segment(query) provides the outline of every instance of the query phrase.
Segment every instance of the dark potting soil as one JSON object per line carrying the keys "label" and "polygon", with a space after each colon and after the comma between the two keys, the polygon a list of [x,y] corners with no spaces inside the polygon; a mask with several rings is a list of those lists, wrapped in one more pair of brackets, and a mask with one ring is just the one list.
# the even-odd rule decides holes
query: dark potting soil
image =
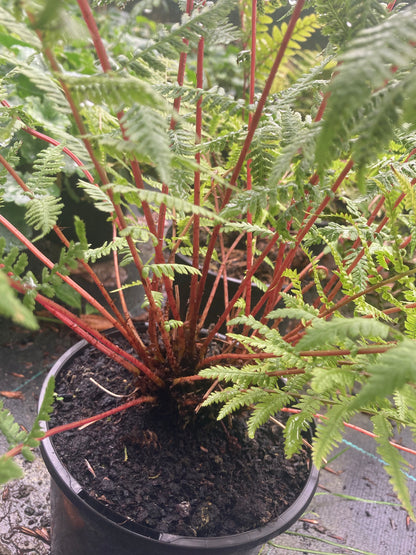
{"label": "dark potting soil", "polygon": [[[283,440],[281,428],[275,424],[266,425],[257,432],[254,440],[247,438],[245,420],[240,417],[218,422],[208,416],[203,408],[195,421],[180,418],[175,411],[152,407],[139,406],[124,411],[80,430],[64,432],[52,438],[61,459],[75,478],[92,497],[123,516],[162,532],[192,536],[221,536],[250,530],[266,523],[280,514],[295,500],[305,483],[309,472],[309,455],[305,452],[286,461],[283,452]],[[92,347],[88,347],[56,378],[56,391],[59,397],[51,422],[53,426],[80,419],[108,410],[128,400],[127,396],[115,399],[92,382],[90,378],[117,395],[130,395],[137,385],[128,373]]]}

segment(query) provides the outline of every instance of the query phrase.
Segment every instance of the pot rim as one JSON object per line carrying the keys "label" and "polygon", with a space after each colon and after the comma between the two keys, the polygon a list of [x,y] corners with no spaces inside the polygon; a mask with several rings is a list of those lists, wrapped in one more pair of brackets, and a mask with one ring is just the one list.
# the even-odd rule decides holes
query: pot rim
{"label": "pot rim", "polygon": [[[259,545],[284,532],[300,517],[314,496],[318,484],[319,470],[312,463],[308,478],[301,492],[292,505],[276,518],[261,527],[248,531],[226,536],[196,537],[164,533],[127,520],[94,500],[89,495],[73,476],[69,472],[61,461],[50,438],[41,439],[40,450],[46,466],[52,478],[58,486],[71,501],[81,505],[84,509],[89,511],[94,520],[104,520],[110,529],[114,527],[127,533],[141,536],[150,541],[156,541],[184,548],[201,549],[216,549],[239,546]],[[89,344],[86,340],[81,340],[66,351],[55,363],[48,373],[42,385],[39,398],[39,407],[41,406],[49,380],[57,374],[64,366],[68,362],[77,355],[79,351]],[[41,430],[46,432],[49,428],[47,421],[40,421]],[[102,506],[105,513],[113,513],[114,519],[98,510]],[[124,525],[117,523],[116,516]]]}

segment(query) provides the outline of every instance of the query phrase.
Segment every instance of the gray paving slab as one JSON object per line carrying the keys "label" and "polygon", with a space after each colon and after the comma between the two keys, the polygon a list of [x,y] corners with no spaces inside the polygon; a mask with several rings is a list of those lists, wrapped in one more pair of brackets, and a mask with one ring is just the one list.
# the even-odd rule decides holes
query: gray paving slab
{"label": "gray paving slab", "polygon": [[[339,449],[340,456],[331,462],[330,469],[322,471],[318,490],[310,506],[302,518],[288,531],[261,548],[261,555],[320,554],[416,555],[416,524],[409,521],[405,512],[399,507],[377,454],[373,440],[356,432],[348,431],[345,443]],[[3,399],[21,425],[29,426],[35,415],[39,391],[44,375],[59,355],[76,340],[67,332],[53,325],[43,325],[41,331],[36,333],[17,328],[0,319],[0,391],[18,390],[23,394],[24,399]],[[40,456],[36,452],[35,462],[30,464],[25,463],[25,478],[0,488],[0,555],[51,555],[46,541],[49,524],[49,478]],[[416,457],[404,455],[409,462],[409,487],[416,506]],[[407,445],[415,447],[409,433],[396,438]],[[370,429],[366,416],[357,419],[356,424]],[[4,451],[4,443],[0,441],[0,452]]]}

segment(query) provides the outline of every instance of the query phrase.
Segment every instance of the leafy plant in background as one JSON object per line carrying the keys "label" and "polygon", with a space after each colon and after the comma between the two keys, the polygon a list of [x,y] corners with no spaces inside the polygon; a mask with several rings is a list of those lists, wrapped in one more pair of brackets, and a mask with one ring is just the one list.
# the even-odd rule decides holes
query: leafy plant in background
{"label": "leafy plant in background", "polygon": [[[112,10],[93,14],[86,0],[64,3],[27,1],[18,6],[10,2],[0,9],[1,23],[2,121],[0,160],[3,191],[16,183],[26,196],[26,222],[35,231],[33,242],[1,212],[0,224],[45,266],[39,274],[26,270],[28,255],[2,241],[1,265],[11,287],[21,295],[26,307],[40,305],[129,371],[144,378],[135,404],[151,399],[156,405],[159,391],[167,392],[184,411],[183,386],[193,385],[191,411],[201,404],[221,403],[220,418],[246,406],[254,409],[248,423],[249,433],[281,411],[292,412],[285,427],[287,456],[302,448],[301,433],[317,415],[321,415],[313,448],[314,462],[320,466],[341,438],[344,425],[360,410],[370,414],[381,453],[397,494],[409,514],[414,517],[402,469],[406,463],[390,440],[393,422],[415,429],[415,376],[416,294],[414,282],[414,104],[415,10],[401,2],[355,1],[344,3],[313,1],[314,14],[301,18],[304,1],[259,3],[260,18],[285,5],[289,20],[271,27],[251,25],[242,59],[250,58],[248,82],[241,65],[244,98],[237,98],[212,83],[204,89],[204,52],[216,53],[228,46],[226,58],[241,36],[227,18],[237,8],[247,28],[258,16],[256,3],[226,1],[179,1],[184,16],[179,24],[161,27],[132,12],[128,15]],[[59,226],[62,204],[52,187],[69,163],[71,172],[81,174],[77,185],[108,219],[114,238],[92,249],[81,218],[74,216],[75,240],[69,240]],[[229,259],[240,240],[246,248],[246,266],[237,292],[230,297],[225,286],[224,309],[216,322],[205,321],[219,279],[230,271]],[[73,299],[75,292],[128,340],[135,354],[122,349],[59,301]],[[125,302],[125,291],[133,286],[145,291],[150,347],[144,347]],[[304,38],[318,28],[330,41],[324,53],[313,60],[312,51],[296,56],[296,73],[286,53],[297,51]],[[118,305],[94,272],[94,261],[112,256],[117,282]],[[31,176],[22,175],[18,157],[28,138],[39,145]],[[35,244],[53,232],[64,245],[58,260],[51,261]],[[70,275],[81,265],[101,293],[103,302],[87,293]],[[205,307],[201,304],[211,260],[217,260],[219,278]],[[120,266],[132,262],[139,276],[136,283],[121,283]],[[207,350],[224,324],[228,333],[220,353],[213,355]],[[175,274],[190,274],[190,293],[180,293],[174,283]],[[257,58],[274,43],[273,63],[258,64]],[[272,271],[268,282],[255,275],[263,261]],[[174,263],[176,251],[191,257],[191,265]],[[252,282],[264,293],[259,301],[254,301]],[[225,242],[230,233],[234,242],[228,251]],[[205,337],[200,333],[206,323],[210,325]],[[142,246],[152,244],[152,257]],[[10,434],[12,444],[20,439]]]}

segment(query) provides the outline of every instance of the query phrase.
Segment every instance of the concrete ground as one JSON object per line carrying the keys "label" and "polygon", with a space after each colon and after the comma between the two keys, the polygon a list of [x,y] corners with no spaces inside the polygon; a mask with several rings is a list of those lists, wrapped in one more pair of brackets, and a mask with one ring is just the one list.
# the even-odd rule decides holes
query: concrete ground
{"label": "concrete ground", "polygon": [[[371,439],[349,430],[346,440],[339,448],[340,455],[330,463],[330,470],[321,471],[320,484],[311,505],[301,519],[288,531],[261,548],[261,555],[316,554],[416,555],[416,525],[398,505]],[[69,332],[53,324],[44,324],[39,332],[32,332],[15,327],[8,322],[0,319],[0,397],[21,425],[30,426],[36,411],[38,394],[44,375],[53,363],[75,340]],[[37,452],[34,463],[23,463],[26,475],[23,479],[0,487],[0,555],[51,555],[48,541],[49,519],[49,501],[48,496],[49,478],[40,456]],[[416,459],[407,454],[410,490],[416,506]],[[415,447],[408,433],[399,438],[406,445]],[[3,392],[21,393],[21,398],[12,399],[4,397]],[[370,429],[366,417],[361,417],[356,423]],[[0,453],[5,452],[5,444],[0,442]]]}

